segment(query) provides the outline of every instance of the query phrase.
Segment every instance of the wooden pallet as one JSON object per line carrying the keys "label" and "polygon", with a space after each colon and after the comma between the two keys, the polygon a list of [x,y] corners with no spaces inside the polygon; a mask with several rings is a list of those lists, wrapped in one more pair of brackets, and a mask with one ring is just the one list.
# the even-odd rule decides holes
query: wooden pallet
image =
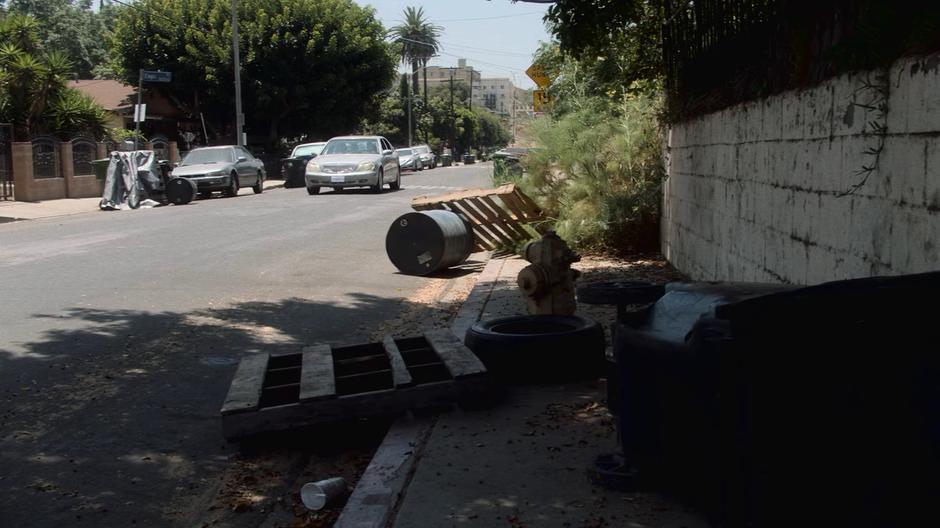
{"label": "wooden pallet", "polygon": [[399,339],[388,337],[382,342],[340,347],[325,345],[307,347],[300,353],[281,355],[258,354],[244,358],[238,368],[221,411],[224,437],[234,439],[258,433],[283,430],[362,417],[394,415],[413,408],[458,402],[486,395],[491,389],[489,377],[480,360],[448,330],[428,331],[422,336]]}
{"label": "wooden pallet", "polygon": [[542,211],[532,200],[513,184],[506,184],[494,189],[480,189],[463,191],[437,196],[422,196],[412,199],[412,208],[417,211],[433,209],[442,209],[460,214],[469,220],[473,225],[477,251],[493,250],[501,246],[513,246],[520,242],[533,238],[533,234],[526,229],[526,224],[530,224],[541,235],[547,230],[541,222],[544,218]]}

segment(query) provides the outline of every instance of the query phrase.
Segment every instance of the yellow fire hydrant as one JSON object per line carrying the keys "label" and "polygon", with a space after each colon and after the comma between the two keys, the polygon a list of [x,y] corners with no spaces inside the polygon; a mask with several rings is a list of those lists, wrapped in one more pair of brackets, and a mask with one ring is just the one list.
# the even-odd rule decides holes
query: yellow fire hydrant
{"label": "yellow fire hydrant", "polygon": [[570,264],[580,261],[580,256],[571,250],[565,241],[558,236],[554,231],[550,231],[539,240],[530,242],[523,248],[523,257],[531,263],[520,272],[517,279],[518,286],[526,299],[530,314],[573,315],[576,309],[575,292],[575,282],[581,272],[571,269]]}

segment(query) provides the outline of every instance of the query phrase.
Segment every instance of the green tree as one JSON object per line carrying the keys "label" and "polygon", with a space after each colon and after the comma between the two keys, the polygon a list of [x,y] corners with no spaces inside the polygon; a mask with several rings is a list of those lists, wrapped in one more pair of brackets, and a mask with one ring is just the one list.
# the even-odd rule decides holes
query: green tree
{"label": "green tree", "polygon": [[[379,97],[391,83],[395,63],[392,46],[384,41],[385,30],[370,8],[362,8],[350,0],[240,0],[238,7],[244,110],[246,117],[246,132],[274,144],[282,138],[322,137],[349,132],[377,107]],[[172,70],[174,81],[163,88],[195,114],[203,113],[216,137],[234,131],[234,114],[231,9],[229,0],[138,0],[139,9],[121,8],[116,20],[111,47],[125,81],[136,84],[138,68]]]}
{"label": "green tree", "polygon": [[67,55],[59,50],[45,52],[40,41],[39,21],[31,17],[18,15],[8,15],[0,18],[0,120],[14,124],[14,138],[22,141],[40,133],[54,133],[65,139],[80,135],[89,135],[99,138],[106,132],[106,114],[104,110],[84,95],[68,87],[67,82],[72,73],[72,64]]}
{"label": "green tree", "polygon": [[664,19],[663,2],[658,0],[557,0],[548,10],[545,19],[550,30],[558,42],[560,50],[564,55],[580,62],[582,68],[590,70],[595,82],[601,85],[602,90],[623,93],[651,92],[657,90],[663,75],[661,30]]}
{"label": "green tree", "polygon": [[91,78],[95,68],[108,62],[107,43],[103,36],[107,31],[105,20],[110,7],[104,4],[97,13],[92,7],[92,0],[10,0],[7,5],[8,13],[33,16],[39,23],[37,29],[38,40],[44,49],[61,51],[73,65],[73,73],[82,78]]}

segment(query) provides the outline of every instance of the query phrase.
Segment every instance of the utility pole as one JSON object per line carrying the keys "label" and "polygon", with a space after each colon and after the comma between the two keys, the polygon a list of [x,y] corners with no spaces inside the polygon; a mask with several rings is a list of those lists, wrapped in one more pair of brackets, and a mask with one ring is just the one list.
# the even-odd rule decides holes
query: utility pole
{"label": "utility pole", "polygon": [[242,112],[241,87],[240,76],[240,60],[238,30],[237,11],[237,0],[232,0],[232,20],[233,40],[234,74],[235,89],[236,109],[236,144],[239,146],[244,146],[243,134],[242,131],[244,123],[244,116]]}
{"label": "utility pole", "polygon": [[411,83],[409,79],[407,90],[408,116],[408,146],[411,147],[412,145],[412,104]]}
{"label": "utility pole", "polygon": [[511,142],[514,146],[515,142],[516,118],[515,104],[516,102],[515,93],[515,87],[513,84],[512,89],[511,121]]}
{"label": "utility pole", "polygon": [[[143,83],[143,75],[144,69],[140,67],[139,71],[138,98],[137,105],[135,109],[135,113],[140,111],[142,103]],[[140,147],[138,146],[140,125],[140,120],[136,118],[137,116],[135,115],[135,125],[134,146],[135,152]]]}
{"label": "utility pole", "polygon": [[451,154],[454,150],[454,144],[457,140],[457,116],[454,115],[454,70],[452,67],[450,70],[450,142]]}

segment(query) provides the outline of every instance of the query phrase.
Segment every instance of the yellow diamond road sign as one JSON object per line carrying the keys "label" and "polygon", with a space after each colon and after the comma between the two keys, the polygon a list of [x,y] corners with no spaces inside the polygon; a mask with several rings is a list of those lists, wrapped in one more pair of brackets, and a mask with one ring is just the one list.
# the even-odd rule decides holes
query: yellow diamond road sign
{"label": "yellow diamond road sign", "polygon": [[537,65],[532,65],[526,70],[526,74],[541,88],[545,88],[549,86],[551,80],[546,73],[543,68]]}

